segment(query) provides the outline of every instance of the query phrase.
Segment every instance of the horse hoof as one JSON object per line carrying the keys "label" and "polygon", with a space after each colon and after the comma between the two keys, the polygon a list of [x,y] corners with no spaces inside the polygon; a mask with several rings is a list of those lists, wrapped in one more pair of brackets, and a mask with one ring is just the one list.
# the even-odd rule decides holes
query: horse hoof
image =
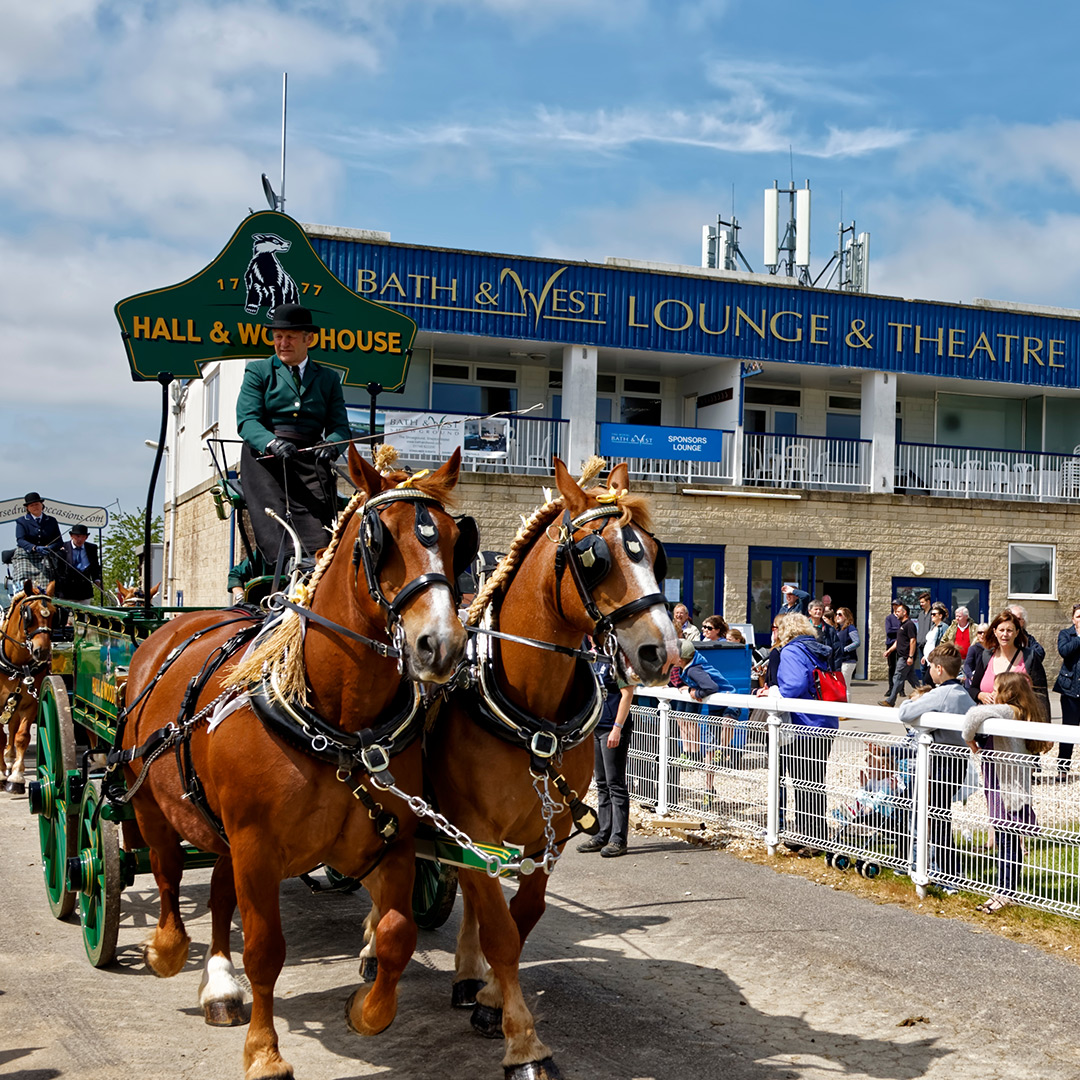
{"label": "horse hoof", "polygon": [[490,1039],[494,1039],[503,1037],[502,1018],[502,1009],[476,1003],[471,1018],[471,1024],[476,1031],[483,1036]]}
{"label": "horse hoof", "polygon": [[[394,1019],[395,1013],[392,1013],[387,1021],[379,1027],[369,1027],[363,1023],[363,1004],[371,988],[366,986],[357,989],[348,999],[345,1006],[345,1019],[350,1030],[359,1035],[368,1036],[378,1035],[387,1028]],[[353,1022],[353,1014],[361,1018],[359,1025]]]}
{"label": "horse hoof", "polygon": [[19,795],[25,794],[25,783],[12,781],[9,780],[4,783],[4,790],[10,794]]}
{"label": "horse hoof", "polygon": [[209,1025],[223,1027],[241,1026],[249,1022],[249,1014],[243,1003],[238,1001],[214,1001],[207,1004],[203,1007],[205,1023]]}
{"label": "horse hoof", "polygon": [[485,984],[484,980],[474,979],[466,979],[453,983],[451,1008],[463,1009],[477,1006],[476,997]]}
{"label": "horse hoof", "polygon": [[504,1066],[504,1072],[505,1080],[562,1080],[562,1074],[550,1056],[540,1061],[524,1063],[516,1065]]}
{"label": "horse hoof", "polygon": [[378,962],[377,957],[365,957],[360,960],[359,975],[361,982],[366,983],[372,983],[376,980],[378,972]]}

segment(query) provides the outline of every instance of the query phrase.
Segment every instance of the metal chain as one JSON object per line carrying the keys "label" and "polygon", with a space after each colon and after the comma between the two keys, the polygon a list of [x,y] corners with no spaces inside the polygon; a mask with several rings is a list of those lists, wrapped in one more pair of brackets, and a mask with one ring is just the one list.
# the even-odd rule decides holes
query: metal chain
{"label": "metal chain", "polygon": [[531,773],[533,786],[541,805],[541,814],[544,820],[545,850],[541,865],[545,873],[550,875],[554,869],[560,856],[557,847],[557,838],[553,825],[553,821],[556,815],[567,810],[566,805],[553,799],[550,794],[550,779],[547,771],[540,773]]}
{"label": "metal chain", "polygon": [[[377,789],[388,791],[406,803],[417,817],[429,819],[439,831],[481,860],[489,877],[497,878],[506,871],[528,876],[534,872],[540,864],[527,856],[512,862],[503,862],[496,856],[479,848],[465,832],[455,826],[443,815],[437,812],[422,797],[410,795],[393,784],[383,784],[376,775],[370,775],[371,782]],[[544,868],[548,862],[545,855]]]}

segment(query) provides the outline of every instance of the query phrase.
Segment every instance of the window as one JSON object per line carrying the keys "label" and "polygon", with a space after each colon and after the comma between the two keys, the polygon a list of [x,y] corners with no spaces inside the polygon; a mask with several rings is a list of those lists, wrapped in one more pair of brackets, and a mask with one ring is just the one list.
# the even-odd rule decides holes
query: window
{"label": "window", "polygon": [[1025,544],[1015,543],[1009,545],[1008,598],[1047,599],[1056,599],[1055,561],[1056,549],[1055,545]]}
{"label": "window", "polygon": [[431,406],[432,410],[480,415],[496,412],[512,411],[517,408],[517,369],[486,364],[474,364],[469,362],[437,360],[432,366]]}
{"label": "window", "polygon": [[207,376],[203,385],[203,432],[209,431],[217,426],[219,418],[219,398],[220,394],[219,371],[214,371],[211,375]]}

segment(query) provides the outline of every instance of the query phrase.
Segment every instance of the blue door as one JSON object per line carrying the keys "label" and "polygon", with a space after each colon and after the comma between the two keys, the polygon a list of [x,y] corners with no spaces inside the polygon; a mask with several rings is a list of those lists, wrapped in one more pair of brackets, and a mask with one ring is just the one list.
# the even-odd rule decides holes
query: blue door
{"label": "blue door", "polygon": [[756,645],[767,646],[771,643],[772,618],[782,605],[781,586],[788,584],[807,592],[813,593],[813,556],[796,552],[757,548],[751,548],[749,554],[749,620],[754,628]]}
{"label": "blue door", "polygon": [[989,607],[989,580],[910,577],[893,577],[892,582],[892,597],[902,599],[915,614],[919,611],[918,596],[925,591],[930,593],[932,603],[940,600],[948,608],[950,620],[954,617],[957,606],[967,606],[971,619],[977,623],[990,620]]}
{"label": "blue door", "polygon": [[701,621],[711,615],[723,613],[723,546],[666,544],[668,568],[665,580],[659,584],[671,608],[678,602],[685,603],[691,614],[691,621],[700,628]]}

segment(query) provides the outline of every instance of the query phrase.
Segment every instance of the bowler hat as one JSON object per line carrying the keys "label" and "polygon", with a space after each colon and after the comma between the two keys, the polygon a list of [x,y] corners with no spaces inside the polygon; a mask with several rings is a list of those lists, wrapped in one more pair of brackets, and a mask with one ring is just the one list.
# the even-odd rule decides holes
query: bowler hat
{"label": "bowler hat", "polygon": [[28,506],[34,503],[43,502],[41,495],[35,491],[31,491],[26,494],[24,498],[24,506]]}
{"label": "bowler hat", "polygon": [[290,303],[279,305],[275,308],[272,321],[269,325],[270,329],[293,330],[311,332],[315,332],[319,329],[313,322],[310,310],[298,304]]}
{"label": "bowler hat", "polygon": [[89,536],[89,530],[85,524],[75,524],[70,530],[70,535],[76,535]]}

